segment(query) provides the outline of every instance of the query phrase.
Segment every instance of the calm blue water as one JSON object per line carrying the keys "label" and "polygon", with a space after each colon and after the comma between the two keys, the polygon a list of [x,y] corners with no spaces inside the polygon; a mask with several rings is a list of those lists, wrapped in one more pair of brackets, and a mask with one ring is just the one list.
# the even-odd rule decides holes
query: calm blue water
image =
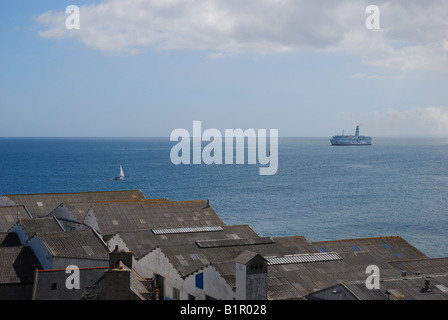
{"label": "calm blue water", "polygon": [[[248,224],[261,236],[303,235],[312,241],[395,235],[399,235],[431,257],[448,256],[448,141],[440,139],[375,139],[372,147],[331,147],[327,138],[284,138],[279,140],[279,168],[276,176],[262,176],[258,174],[259,165],[173,165],[170,160],[170,149],[175,144],[167,139],[102,139],[0,138],[0,194],[94,191],[109,190],[141,189],[148,199],[165,197],[176,200],[209,199],[211,205],[227,224]],[[120,163],[127,177],[125,181],[109,181],[118,174]]]}

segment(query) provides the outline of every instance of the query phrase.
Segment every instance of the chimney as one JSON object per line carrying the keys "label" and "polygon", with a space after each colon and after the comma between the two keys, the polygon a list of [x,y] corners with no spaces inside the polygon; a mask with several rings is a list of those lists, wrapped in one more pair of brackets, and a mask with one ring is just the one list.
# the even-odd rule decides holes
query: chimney
{"label": "chimney", "polygon": [[246,250],[235,258],[235,298],[238,300],[267,300],[267,260],[260,255]]}
{"label": "chimney", "polygon": [[425,292],[431,292],[432,290],[430,288],[430,278],[428,277],[427,276],[424,280],[424,286],[422,290]]}
{"label": "chimney", "polygon": [[123,268],[123,264],[119,262],[116,269],[106,270],[104,274],[104,288],[100,293],[98,298],[104,300],[127,300],[135,298],[131,288],[131,269]]}
{"label": "chimney", "polygon": [[120,260],[127,268],[131,269],[133,268],[133,252],[128,251],[120,250],[118,245],[115,245],[115,250],[109,253],[109,267],[110,269],[114,269],[120,264]]}

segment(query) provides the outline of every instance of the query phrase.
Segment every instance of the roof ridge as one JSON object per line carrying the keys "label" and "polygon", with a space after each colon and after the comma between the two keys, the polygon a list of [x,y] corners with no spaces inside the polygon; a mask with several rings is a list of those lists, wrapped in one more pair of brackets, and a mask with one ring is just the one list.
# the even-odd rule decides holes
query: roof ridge
{"label": "roof ridge", "polygon": [[[68,268],[64,269],[47,269],[37,270],[37,272],[56,272],[60,271],[73,270],[73,268]],[[82,267],[77,269],[81,270],[85,270],[100,269],[107,269],[110,267],[108,266],[104,266],[102,267]]]}
{"label": "roof ridge", "polygon": [[311,241],[312,244],[321,243],[327,243],[346,242],[352,241],[367,240],[371,240],[390,239],[400,239],[404,241],[407,241],[404,239],[399,235],[392,235],[390,236],[382,236],[376,237],[356,238],[352,238],[335,240],[331,240],[315,241]]}
{"label": "roof ridge", "polygon": [[4,194],[2,195],[6,197],[9,196],[18,196],[43,195],[49,195],[78,194],[82,194],[101,193],[116,193],[131,192],[136,191],[141,192],[144,196],[144,193],[139,189],[133,189],[129,190],[116,190],[96,191],[91,191],[71,192],[61,192],[53,193],[55,192],[43,193],[32,193],[12,194]]}

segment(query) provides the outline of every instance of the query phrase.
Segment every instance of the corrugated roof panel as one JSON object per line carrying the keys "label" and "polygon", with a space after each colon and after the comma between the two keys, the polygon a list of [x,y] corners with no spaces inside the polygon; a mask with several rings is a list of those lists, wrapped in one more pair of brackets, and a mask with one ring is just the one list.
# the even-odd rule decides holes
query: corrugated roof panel
{"label": "corrugated roof panel", "polygon": [[445,285],[441,284],[436,284],[435,287],[436,287],[444,293],[448,293],[448,289]]}
{"label": "corrugated roof panel", "polygon": [[304,263],[324,261],[328,261],[343,260],[337,253],[311,253],[309,254],[290,255],[281,257],[267,257],[266,259],[269,265],[287,264],[300,263]]}
{"label": "corrugated roof panel", "polygon": [[388,291],[396,298],[401,299],[399,298],[403,298],[405,297],[399,290],[395,289],[389,289]]}
{"label": "corrugated roof panel", "polygon": [[256,238],[234,239],[227,239],[205,240],[198,240],[195,242],[198,247],[203,248],[229,247],[238,246],[247,246],[265,244],[272,244],[276,242],[270,237],[258,237]]}
{"label": "corrugated roof panel", "polygon": [[168,234],[184,233],[205,232],[221,231],[224,229],[220,226],[200,226],[198,227],[192,227],[174,228],[154,229],[152,229],[152,232],[157,235]]}

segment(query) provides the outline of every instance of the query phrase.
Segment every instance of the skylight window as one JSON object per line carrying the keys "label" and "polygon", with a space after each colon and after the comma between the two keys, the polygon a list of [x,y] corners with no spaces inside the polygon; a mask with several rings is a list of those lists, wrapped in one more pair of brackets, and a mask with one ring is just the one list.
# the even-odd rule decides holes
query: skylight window
{"label": "skylight window", "polygon": [[191,227],[177,228],[157,229],[152,229],[153,233],[157,235],[166,234],[184,233],[205,232],[221,231],[224,229],[220,226],[201,226],[199,227]]}
{"label": "skylight window", "polygon": [[342,260],[338,254],[333,252],[334,253],[318,253],[302,254],[292,255],[277,257],[273,257],[265,258],[268,262],[269,265],[290,264],[313,262],[329,261]]}

